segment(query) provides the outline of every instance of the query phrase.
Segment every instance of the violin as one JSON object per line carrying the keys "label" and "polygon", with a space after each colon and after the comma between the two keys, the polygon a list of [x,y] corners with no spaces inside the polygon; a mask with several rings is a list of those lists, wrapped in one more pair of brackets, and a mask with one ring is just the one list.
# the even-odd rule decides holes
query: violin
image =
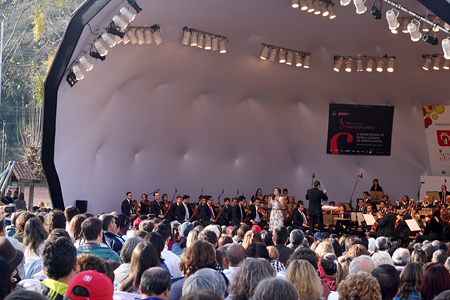
{"label": "violin", "polygon": [[137,214],[139,206],[138,207],[138,203],[137,200],[133,200],[132,199],[131,204],[135,209],[136,213]]}
{"label": "violin", "polygon": [[195,208],[191,218],[194,220],[200,220],[199,213],[198,215],[198,211],[199,203],[198,205],[195,201],[194,206]]}
{"label": "violin", "polygon": [[246,215],[245,220],[244,218],[244,223],[246,223],[246,225],[249,221],[250,213],[251,213],[249,209],[245,208],[244,211]]}

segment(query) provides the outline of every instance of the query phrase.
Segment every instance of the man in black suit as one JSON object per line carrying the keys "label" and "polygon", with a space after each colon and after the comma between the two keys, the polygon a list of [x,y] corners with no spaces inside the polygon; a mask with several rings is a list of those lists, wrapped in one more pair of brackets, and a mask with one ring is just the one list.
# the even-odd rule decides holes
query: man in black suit
{"label": "man in black suit", "polygon": [[247,199],[243,196],[240,196],[238,199],[238,204],[232,207],[232,215],[231,226],[235,226],[240,227],[241,225],[245,225],[244,221],[245,217],[244,207],[246,200]]}
{"label": "man in black suit", "polygon": [[447,191],[447,189],[446,185],[442,185],[441,188],[441,192],[439,192],[440,200],[441,198],[441,203],[445,203],[446,197],[450,195],[450,192]]}
{"label": "man in black suit", "polygon": [[309,228],[308,223],[308,221],[305,213],[303,201],[298,201],[297,205],[297,209],[295,209],[292,213],[292,227],[295,229],[299,229],[303,231],[304,231]]}
{"label": "man in black suit", "polygon": [[178,205],[177,214],[176,212],[178,222],[182,223],[187,221],[191,221],[191,218],[193,213],[192,209],[189,205],[189,201],[190,197],[188,195],[184,195],[182,199],[183,199],[183,201],[179,207]]}
{"label": "man in black suit", "polygon": [[202,224],[204,227],[211,224],[215,224],[217,221],[217,213],[214,211],[214,207],[212,206],[213,200],[212,196],[206,196],[206,204],[201,207],[200,213],[200,217],[202,221]]}
{"label": "man in black suit", "polygon": [[389,208],[386,212],[383,217],[380,211],[377,214],[378,218],[377,219],[378,226],[377,228],[377,232],[373,232],[369,233],[369,236],[372,237],[376,238],[380,236],[389,237],[394,236],[395,226],[395,222],[397,218],[396,216],[397,215],[392,212],[392,206],[391,204]]}
{"label": "man in black suit", "polygon": [[328,201],[328,196],[326,195],[327,191],[325,189],[323,192],[319,190],[320,186],[320,182],[315,180],[314,184],[314,188],[308,190],[306,195],[306,199],[309,200],[309,206],[308,210],[309,218],[309,223],[310,231],[314,233],[314,225],[317,221],[320,232],[324,232],[323,217],[321,205],[321,200]]}
{"label": "man in black suit", "polygon": [[[250,208],[250,215],[249,219],[252,225],[258,225],[262,228],[266,226],[267,226],[267,222],[265,219],[265,215],[268,213],[261,206],[260,199],[256,198],[254,201],[254,206],[253,204]],[[262,213],[258,212],[259,207],[263,209],[264,213]]]}
{"label": "man in black suit", "polygon": [[364,199],[360,198],[359,200],[358,198],[358,205],[355,210],[357,211],[355,212],[359,212],[364,214],[366,213],[366,209]]}
{"label": "man in black suit", "polygon": [[160,219],[164,218],[159,202],[160,196],[158,192],[154,192],[156,193],[153,193],[154,200],[151,202],[150,207],[150,214],[154,214],[156,216],[154,217],[162,218]]}
{"label": "man in black suit", "polygon": [[[172,203],[170,207],[169,216],[170,214],[170,219],[171,221],[178,220],[177,213],[178,209],[182,204],[182,198],[179,194],[177,197],[176,195],[176,203]],[[181,223],[185,220],[183,219],[180,221],[179,222]]]}
{"label": "man in black suit", "polygon": [[127,192],[126,195],[126,199],[122,201],[121,208],[121,212],[127,216],[130,217],[134,218],[137,216],[136,213],[136,207],[131,204],[132,198],[132,194],[131,192]]}

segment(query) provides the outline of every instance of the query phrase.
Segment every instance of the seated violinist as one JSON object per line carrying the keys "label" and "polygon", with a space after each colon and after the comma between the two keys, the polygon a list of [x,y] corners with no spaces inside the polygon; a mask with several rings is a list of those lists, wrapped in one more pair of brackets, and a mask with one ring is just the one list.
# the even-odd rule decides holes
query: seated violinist
{"label": "seated violinist", "polygon": [[292,224],[292,212],[297,208],[297,204],[295,202],[295,196],[291,195],[288,196],[288,201],[286,205],[286,213],[283,212],[283,214],[286,214],[285,219],[285,226],[291,226]]}
{"label": "seated violinist", "polygon": [[146,194],[142,194],[141,197],[141,201],[139,204],[139,206],[138,211],[139,215],[148,215],[150,210],[150,202],[147,198],[147,196]]}
{"label": "seated violinist", "polygon": [[424,241],[425,240],[429,240],[431,241],[436,240],[440,240],[442,237],[442,221],[440,217],[440,211],[439,209],[435,209],[431,214],[427,214],[425,219],[426,221],[426,225],[425,230],[423,235],[421,235],[417,236],[416,241],[420,243]]}
{"label": "seated violinist", "polygon": [[220,226],[224,225],[228,226],[230,223],[230,221],[228,217],[231,213],[230,199],[229,198],[225,198],[224,201],[224,205],[220,208],[219,209],[217,216],[218,222],[217,220],[217,224],[222,225]]}
{"label": "seated violinist", "polygon": [[303,201],[299,200],[297,204],[297,208],[292,212],[292,227],[295,229],[299,229],[303,231],[307,230],[309,228],[308,224],[307,213],[305,210],[304,206]]}
{"label": "seated violinist", "polygon": [[257,199],[254,200],[254,205],[250,207],[250,215],[249,219],[251,224],[254,225],[258,225],[262,228],[266,226],[267,226],[266,215],[267,213],[261,205],[261,200],[257,198]]}
{"label": "seated violinist", "polygon": [[365,203],[363,198],[359,198],[361,199],[358,199],[358,205],[355,210],[357,211],[355,212],[359,212],[364,214],[366,211]]}
{"label": "seated violinist", "polygon": [[[338,214],[340,219],[337,220],[336,225],[336,230],[339,236],[340,235],[342,234],[344,230],[348,230],[350,226],[350,224],[349,213],[345,211],[345,207],[344,205],[340,205],[336,211]],[[343,219],[349,219],[347,220],[341,220]]]}

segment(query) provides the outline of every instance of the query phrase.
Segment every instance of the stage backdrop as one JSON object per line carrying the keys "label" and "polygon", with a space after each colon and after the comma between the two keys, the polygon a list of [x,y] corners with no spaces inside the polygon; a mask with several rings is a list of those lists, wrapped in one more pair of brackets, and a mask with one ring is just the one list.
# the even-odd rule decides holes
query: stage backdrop
{"label": "stage backdrop", "polygon": [[423,106],[424,123],[426,132],[432,174],[433,176],[442,175],[450,175],[450,105],[431,105],[429,106]]}
{"label": "stage backdrop", "polygon": [[394,106],[388,106],[359,105],[339,104],[335,104],[331,103],[329,107],[329,120],[327,146],[327,154],[373,155],[390,155],[391,151],[392,128],[393,122]]}

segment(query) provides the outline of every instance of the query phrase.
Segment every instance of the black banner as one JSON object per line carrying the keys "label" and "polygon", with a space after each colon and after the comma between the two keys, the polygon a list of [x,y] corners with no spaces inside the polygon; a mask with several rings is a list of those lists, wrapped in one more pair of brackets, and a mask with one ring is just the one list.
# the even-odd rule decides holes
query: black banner
{"label": "black banner", "polygon": [[329,120],[327,146],[327,154],[334,154],[361,155],[390,155],[392,134],[394,106],[388,106],[351,105],[345,104],[330,104],[329,109]]}

